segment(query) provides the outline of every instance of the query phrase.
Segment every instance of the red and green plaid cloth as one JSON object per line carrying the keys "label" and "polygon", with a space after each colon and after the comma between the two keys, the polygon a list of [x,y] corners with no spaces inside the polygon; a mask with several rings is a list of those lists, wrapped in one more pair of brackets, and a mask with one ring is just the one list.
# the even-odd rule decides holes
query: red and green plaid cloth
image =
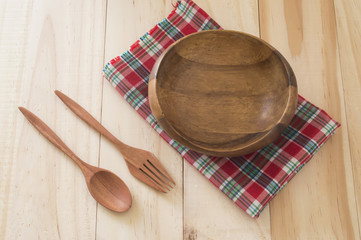
{"label": "red and green plaid cloth", "polygon": [[151,112],[148,99],[148,80],[149,74],[158,56],[172,43],[186,35],[198,31],[221,28],[207,13],[190,0],[180,1],[169,16],[160,22],[131,46],[129,50],[107,63],[103,71],[105,76],[110,82],[133,108],[157,131],[159,135],[173,147],[191,164],[225,194],[252,217],[257,217],[267,204],[293,177],[311,158],[315,153],[328,139],[340,125],[336,122],[324,111],[318,108],[300,96],[298,98],[298,106],[294,117],[288,127],[277,141],[253,153],[243,156],[230,158],[207,156],[191,150],[181,145],[167,135],[157,123]]}

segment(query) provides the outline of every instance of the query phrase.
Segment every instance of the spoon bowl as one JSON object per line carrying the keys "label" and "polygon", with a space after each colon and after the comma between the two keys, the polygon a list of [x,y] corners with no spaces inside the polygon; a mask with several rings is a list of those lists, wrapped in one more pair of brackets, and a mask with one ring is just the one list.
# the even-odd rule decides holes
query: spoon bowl
{"label": "spoon bowl", "polygon": [[103,169],[99,169],[99,171],[93,174],[87,182],[88,187],[89,191],[94,198],[102,205],[107,208],[117,212],[122,212],[126,211],[130,208],[132,204],[132,200],[130,192],[127,186],[118,176],[111,172]]}

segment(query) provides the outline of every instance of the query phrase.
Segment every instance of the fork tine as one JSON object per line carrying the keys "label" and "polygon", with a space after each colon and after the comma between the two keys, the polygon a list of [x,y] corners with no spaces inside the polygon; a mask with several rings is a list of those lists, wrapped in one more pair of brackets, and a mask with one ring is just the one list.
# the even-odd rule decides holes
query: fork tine
{"label": "fork tine", "polygon": [[152,178],[152,180],[156,182],[160,186],[163,188],[167,189],[167,191],[170,191],[169,186],[168,186],[162,182],[156,174],[152,171],[144,164],[142,165],[145,167],[140,168],[141,171],[145,173],[148,177]]}
{"label": "fork tine", "polygon": [[147,178],[148,179],[154,183],[156,185],[157,189],[159,189],[163,192],[165,193],[169,191],[169,190],[162,182],[158,180],[154,177],[153,177],[151,172],[147,169],[139,168],[140,172],[142,172]]}
{"label": "fork tine", "polygon": [[161,181],[166,185],[171,188],[173,188],[174,184],[161,172],[153,165],[155,164],[153,164],[148,160],[147,159],[148,164],[144,165],[146,167]]}
{"label": "fork tine", "polygon": [[162,174],[158,172],[157,174],[157,169],[151,166],[154,166],[151,164],[143,164],[143,166],[149,170],[153,175],[154,176],[156,177],[156,180],[164,185],[168,188],[171,189],[173,187]]}
{"label": "fork tine", "polygon": [[168,181],[172,183],[174,185],[176,185],[175,182],[163,167],[161,163],[154,155],[155,154],[151,154],[153,155],[152,161],[151,161],[148,159],[147,158],[147,162],[153,166],[159,173],[166,177]]}
{"label": "fork tine", "polygon": [[147,174],[142,171],[128,162],[126,161],[128,168],[131,174],[139,180],[155,189],[164,193],[168,192],[167,191],[159,186],[159,184],[154,181],[151,177],[147,176]]}

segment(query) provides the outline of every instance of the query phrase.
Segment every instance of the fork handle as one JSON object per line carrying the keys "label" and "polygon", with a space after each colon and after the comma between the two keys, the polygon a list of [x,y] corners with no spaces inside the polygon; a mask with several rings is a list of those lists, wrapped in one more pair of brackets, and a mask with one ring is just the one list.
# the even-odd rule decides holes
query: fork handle
{"label": "fork handle", "polygon": [[61,92],[57,90],[55,90],[55,94],[62,100],[64,104],[70,108],[77,116],[105,137],[115,145],[122,154],[123,154],[132,147],[125,144],[119,140],[99,123],[95,118],[82,107],[72,99]]}

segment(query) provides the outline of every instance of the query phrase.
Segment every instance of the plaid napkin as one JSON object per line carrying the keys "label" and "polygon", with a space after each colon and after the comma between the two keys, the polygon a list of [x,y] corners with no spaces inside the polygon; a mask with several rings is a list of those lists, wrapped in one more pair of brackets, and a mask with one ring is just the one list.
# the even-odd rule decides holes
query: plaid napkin
{"label": "plaid napkin", "polygon": [[173,147],[191,164],[225,194],[252,217],[257,217],[267,204],[294,176],[311,158],[315,153],[328,139],[340,125],[336,122],[324,111],[318,108],[299,95],[298,99],[298,105],[295,115],[290,124],[279,139],[265,147],[253,153],[238,157],[231,158],[207,156],[191,150],[181,145],[167,135],[157,123],[149,107],[147,86],[149,74],[158,56],[170,45],[177,40],[188,34],[199,31],[211,29],[222,29],[219,25],[203,10],[190,0],[183,0],[178,2],[174,9],[169,16],[160,22],[131,46],[129,50],[107,63],[104,69],[104,75],[125,99],[158,133],[166,141]]}

